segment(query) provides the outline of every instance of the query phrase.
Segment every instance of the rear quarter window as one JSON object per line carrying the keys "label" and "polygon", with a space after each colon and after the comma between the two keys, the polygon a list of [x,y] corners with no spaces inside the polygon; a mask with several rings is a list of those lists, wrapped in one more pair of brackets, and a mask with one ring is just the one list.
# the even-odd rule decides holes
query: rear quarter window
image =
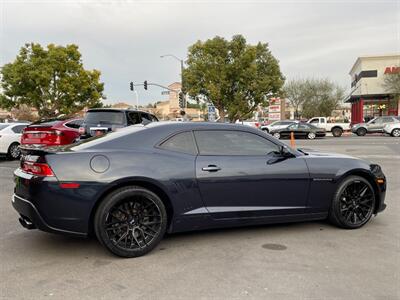
{"label": "rear quarter window", "polygon": [[160,144],[159,147],[160,148],[172,151],[178,152],[195,155],[197,152],[195,144],[193,137],[192,132],[183,132],[175,135],[171,137],[165,141]]}

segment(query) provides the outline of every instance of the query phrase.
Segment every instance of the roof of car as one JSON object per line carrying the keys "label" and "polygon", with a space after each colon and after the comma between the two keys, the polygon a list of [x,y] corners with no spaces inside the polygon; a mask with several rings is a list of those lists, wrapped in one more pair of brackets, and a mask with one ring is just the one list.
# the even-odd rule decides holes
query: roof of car
{"label": "roof of car", "polygon": [[116,112],[139,112],[151,114],[151,113],[145,111],[133,109],[126,108],[128,109],[120,108],[91,108],[93,109],[88,109],[87,112],[105,111]]}
{"label": "roof of car", "polygon": [[251,131],[258,130],[258,129],[246,125],[240,124],[230,123],[208,122],[191,122],[171,121],[162,121],[158,122],[152,122],[144,126],[148,128],[158,127],[162,127],[174,130],[177,129],[183,130],[202,129],[243,129]]}

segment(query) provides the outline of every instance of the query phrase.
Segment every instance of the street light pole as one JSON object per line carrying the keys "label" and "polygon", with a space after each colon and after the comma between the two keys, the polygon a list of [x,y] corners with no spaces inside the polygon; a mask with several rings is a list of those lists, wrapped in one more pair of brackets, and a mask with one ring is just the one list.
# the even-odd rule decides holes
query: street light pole
{"label": "street light pole", "polygon": [[134,93],[136,97],[136,109],[139,109],[139,99],[138,92],[135,90],[134,89]]}
{"label": "street light pole", "polygon": [[161,55],[160,58],[169,57],[171,57],[180,62],[181,72],[181,82],[183,88],[183,75],[184,67],[184,63],[183,59],[181,59],[178,57],[172,54],[164,54],[166,55]]}

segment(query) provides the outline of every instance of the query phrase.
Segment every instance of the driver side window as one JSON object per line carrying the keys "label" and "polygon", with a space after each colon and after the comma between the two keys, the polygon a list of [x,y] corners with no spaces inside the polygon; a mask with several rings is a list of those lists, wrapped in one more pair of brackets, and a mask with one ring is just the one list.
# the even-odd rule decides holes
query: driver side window
{"label": "driver side window", "polygon": [[195,131],[195,137],[199,150],[199,155],[245,155],[249,156],[262,155],[266,155],[272,152],[279,152],[279,146],[275,144],[267,139],[255,134],[249,132],[228,130],[205,130],[203,131]]}

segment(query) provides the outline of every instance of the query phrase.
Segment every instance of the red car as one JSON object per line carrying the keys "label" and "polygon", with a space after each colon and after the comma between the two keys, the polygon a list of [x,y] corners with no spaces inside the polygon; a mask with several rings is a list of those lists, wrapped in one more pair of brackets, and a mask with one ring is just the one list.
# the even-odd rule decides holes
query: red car
{"label": "red car", "polygon": [[31,124],[23,130],[23,133],[21,139],[21,145],[42,145],[49,146],[64,145],[73,143],[80,137],[79,129],[84,119],[68,119],[64,120],[56,119],[50,119],[52,120],[47,120],[35,122]]}

